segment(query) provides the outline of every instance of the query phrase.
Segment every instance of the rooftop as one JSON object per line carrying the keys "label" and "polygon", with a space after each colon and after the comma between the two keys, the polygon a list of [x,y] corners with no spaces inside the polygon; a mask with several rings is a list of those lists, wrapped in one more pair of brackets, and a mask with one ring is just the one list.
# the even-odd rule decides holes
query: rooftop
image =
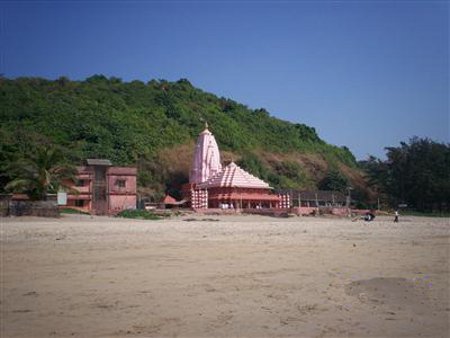
{"label": "rooftop", "polygon": [[213,176],[209,179],[203,183],[199,184],[199,188],[226,187],[256,188],[270,189],[271,188],[267,183],[256,177],[252,175],[237,165],[233,162],[232,162],[223,169],[223,170]]}
{"label": "rooftop", "polygon": [[110,160],[106,159],[87,159],[86,161],[88,166],[112,166],[112,164]]}

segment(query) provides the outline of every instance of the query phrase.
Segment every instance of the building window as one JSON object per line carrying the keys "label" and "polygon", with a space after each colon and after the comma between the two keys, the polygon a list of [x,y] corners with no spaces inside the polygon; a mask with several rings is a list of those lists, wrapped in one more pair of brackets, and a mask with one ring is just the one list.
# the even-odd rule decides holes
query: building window
{"label": "building window", "polygon": [[120,179],[116,181],[116,183],[117,187],[121,188],[125,188],[126,186],[126,180],[122,179]]}
{"label": "building window", "polygon": [[84,207],[84,200],[75,200],[75,206],[78,207]]}
{"label": "building window", "polygon": [[75,179],[75,186],[77,187],[81,187],[85,185],[85,180],[81,179],[77,179],[76,181]]}

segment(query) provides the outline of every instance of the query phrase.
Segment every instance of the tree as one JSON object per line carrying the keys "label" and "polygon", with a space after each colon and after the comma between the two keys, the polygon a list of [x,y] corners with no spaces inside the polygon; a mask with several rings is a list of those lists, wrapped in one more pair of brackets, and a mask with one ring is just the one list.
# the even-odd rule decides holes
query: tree
{"label": "tree", "polygon": [[404,203],[419,211],[428,211],[449,209],[450,205],[450,163],[450,147],[448,144],[438,143],[426,138],[421,138],[415,137],[410,139],[409,143],[401,142],[399,147],[389,147],[385,148],[387,152],[387,161],[381,161],[371,157],[364,165],[369,177],[369,183],[375,184],[380,187],[381,191],[387,194],[393,207],[397,207],[399,203]]}
{"label": "tree", "polygon": [[56,193],[59,188],[70,188],[65,182],[74,178],[75,172],[75,168],[65,162],[65,158],[61,148],[54,146],[43,145],[39,146],[25,158],[21,158],[5,166],[9,176],[14,178],[10,182],[6,184],[5,189],[8,191],[27,194],[31,200],[46,200],[48,193]]}
{"label": "tree", "polygon": [[330,170],[327,174],[327,176],[320,182],[319,187],[322,190],[337,191],[344,192],[348,189],[347,188],[349,185],[348,179],[342,174],[337,170],[333,169],[335,170]]}

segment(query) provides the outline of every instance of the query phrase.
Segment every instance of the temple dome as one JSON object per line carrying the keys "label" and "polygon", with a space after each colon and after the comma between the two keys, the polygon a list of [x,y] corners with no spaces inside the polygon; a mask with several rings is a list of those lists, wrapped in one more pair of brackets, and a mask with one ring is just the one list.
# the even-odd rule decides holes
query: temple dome
{"label": "temple dome", "polygon": [[217,143],[214,137],[206,125],[205,129],[198,137],[195,149],[193,161],[189,182],[193,184],[198,184],[207,181],[211,177],[222,170],[222,166],[220,162],[220,155]]}
{"label": "temple dome", "polygon": [[237,165],[233,162],[232,162],[224,168],[224,169],[213,176],[205,182],[199,185],[200,188],[232,187],[245,188],[253,188],[270,189],[269,184],[258,178],[252,175]]}

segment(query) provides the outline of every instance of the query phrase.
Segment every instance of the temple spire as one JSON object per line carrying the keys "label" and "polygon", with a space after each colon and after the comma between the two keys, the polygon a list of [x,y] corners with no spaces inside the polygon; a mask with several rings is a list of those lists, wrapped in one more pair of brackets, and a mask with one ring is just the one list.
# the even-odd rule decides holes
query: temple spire
{"label": "temple spire", "polygon": [[206,120],[205,123],[205,129],[208,129],[208,124]]}
{"label": "temple spire", "polygon": [[219,150],[215,139],[211,132],[209,131],[207,122],[205,122],[205,129],[199,136],[197,140],[194,155],[193,162],[190,174],[190,183],[198,184],[204,182],[209,178],[222,170]]}

